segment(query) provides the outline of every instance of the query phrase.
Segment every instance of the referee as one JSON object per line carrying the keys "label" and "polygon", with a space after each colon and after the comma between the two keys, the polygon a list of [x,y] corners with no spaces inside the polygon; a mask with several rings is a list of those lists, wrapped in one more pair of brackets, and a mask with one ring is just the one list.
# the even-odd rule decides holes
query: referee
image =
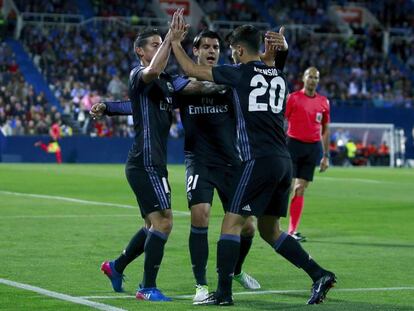
{"label": "referee", "polygon": [[323,156],[320,162],[320,172],[324,172],[329,166],[329,135],[330,109],[328,99],[316,92],[320,77],[319,71],[314,67],[309,67],[305,72],[303,76],[304,88],[291,94],[287,101],[286,111],[285,115],[288,122],[288,148],[292,158],[293,176],[292,184],[293,196],[291,200],[290,209],[289,234],[297,240],[302,242],[306,240],[297,230],[304,205],[304,198],[305,190],[313,179],[315,165],[320,155],[320,145],[322,145]]}

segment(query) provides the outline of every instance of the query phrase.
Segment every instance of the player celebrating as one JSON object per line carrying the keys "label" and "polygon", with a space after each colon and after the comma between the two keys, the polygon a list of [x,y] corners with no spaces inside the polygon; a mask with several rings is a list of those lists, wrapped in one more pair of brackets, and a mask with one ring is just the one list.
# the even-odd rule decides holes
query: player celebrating
{"label": "player celebrating", "polygon": [[[209,251],[208,242],[208,229],[210,212],[215,188],[224,206],[226,206],[234,168],[240,165],[236,143],[235,119],[231,103],[231,93],[226,91],[209,96],[201,96],[197,95],[187,96],[178,96],[177,101],[185,132],[185,142],[184,147],[187,184],[187,197],[191,215],[191,226],[189,238],[189,248],[193,272],[196,282],[196,293],[193,299],[195,304],[206,299],[209,293],[206,272]],[[220,43],[218,34],[211,31],[203,31],[193,39],[193,52],[197,59],[197,63],[208,66],[216,65],[219,59],[220,49]],[[261,286],[255,279],[241,270],[244,260],[248,253],[251,246],[255,230],[253,220],[251,217],[246,223],[242,231],[242,239],[239,257],[235,270],[235,279],[247,289],[257,289]]]}
{"label": "player celebrating", "polygon": [[[214,190],[217,190],[224,206],[227,205],[229,190],[235,169],[240,163],[236,146],[235,119],[231,102],[231,92],[222,92],[208,96],[200,96],[199,94],[187,95],[185,91],[177,94],[178,102],[185,131],[185,150],[187,181],[187,194],[191,215],[191,227],[189,245],[193,271],[196,281],[196,293],[193,300],[196,304],[208,297],[208,290],[206,276],[206,268],[208,256],[208,242],[207,235],[210,211]],[[211,66],[217,64],[219,56],[219,49],[220,41],[217,33],[210,31],[204,31],[195,37],[193,44],[193,51],[198,63]],[[235,269],[235,275],[234,279],[247,289],[257,289],[261,286],[257,281],[242,270],[242,265],[251,246],[255,228],[251,216],[242,230],[240,253]],[[110,115],[122,113],[129,111],[128,102],[107,102],[103,104],[95,105],[90,112],[96,117],[104,113]],[[282,33],[271,32],[275,46],[279,45],[284,51],[277,52],[276,61],[278,67],[283,68],[287,53],[287,45]],[[262,58],[274,62],[275,54],[268,45]]]}
{"label": "player celebrating", "polygon": [[318,70],[314,67],[309,67],[305,72],[303,76],[304,88],[289,95],[287,102],[285,115],[288,121],[288,148],[292,159],[293,173],[292,189],[293,195],[290,206],[290,217],[288,233],[298,241],[304,241],[307,239],[299,233],[297,231],[304,204],[304,197],[305,191],[309,184],[313,179],[315,164],[320,155],[320,142],[322,139],[322,146],[323,154],[320,164],[320,172],[324,172],[329,166],[329,123],[330,119],[329,112],[329,102],[325,96],[319,95],[316,91],[319,81],[320,75]]}
{"label": "player celebrating", "polygon": [[170,189],[167,178],[166,159],[166,150],[167,140],[172,118],[173,93],[180,92],[184,94],[214,94],[225,88],[210,82],[190,81],[186,79],[170,76],[162,72],[167,63],[170,49],[169,34],[163,43],[159,33],[155,30],[148,30],[140,34],[134,42],[134,49],[140,59],[143,66],[138,66],[130,72],[129,93],[131,101],[119,103],[112,112],[105,104],[94,105],[90,111],[93,117],[100,116],[105,108],[108,115],[121,114],[133,114],[134,128],[136,132],[135,141],[129,153],[126,168],[127,179],[137,198],[145,224],[132,238],[123,253],[114,261],[107,261],[102,264],[101,269],[110,279],[114,290],[118,292],[122,291],[123,272],[127,265],[145,251],[144,274],[143,281],[136,295],[137,299],[155,301],[167,301],[171,300],[156,288],[156,278],[163,255],[163,250],[172,226],[172,219],[170,195]]}
{"label": "player celebrating", "polygon": [[286,81],[277,68],[267,66],[260,60],[259,51],[261,40],[260,33],[253,26],[245,25],[235,29],[229,39],[233,58],[237,65],[226,65],[213,67],[194,64],[181,46],[181,36],[188,28],[180,12],[178,19],[173,20],[170,30],[172,34],[171,43],[175,55],[180,65],[187,74],[201,79],[231,86],[233,91],[238,137],[242,164],[234,180],[235,186],[231,200],[223,221],[220,239],[217,248],[218,290],[200,304],[232,305],[232,278],[240,247],[240,233],[247,217],[253,215],[258,216],[258,228],[262,238],[280,254],[292,263],[306,271],[313,281],[312,294],[308,304],[320,303],[335,282],[335,275],[319,266],[303,249],[295,239],[280,230],[279,217],[286,216],[289,191],[291,180],[291,161],[285,142],[285,136],[283,128],[285,99],[287,94]]}
{"label": "player celebrating", "polygon": [[145,252],[143,280],[136,294],[136,299],[155,301],[171,301],[156,287],[156,279],[164,252],[164,247],[172,227],[172,218],[170,194],[166,164],[166,150],[168,134],[172,119],[172,96],[173,92],[181,89],[189,82],[182,79],[174,79],[163,72],[168,60],[170,52],[170,38],[168,34],[163,42],[157,30],[147,30],[138,35],[134,43],[134,50],[142,63],[131,71],[129,79],[129,94],[132,104],[134,127],[136,133],[134,142],[129,152],[126,167],[126,175],[129,183],[136,196],[145,224],[132,238],[125,250],[117,260],[104,262],[100,268],[110,279],[114,290],[118,292],[122,291],[123,269],[138,256]]}

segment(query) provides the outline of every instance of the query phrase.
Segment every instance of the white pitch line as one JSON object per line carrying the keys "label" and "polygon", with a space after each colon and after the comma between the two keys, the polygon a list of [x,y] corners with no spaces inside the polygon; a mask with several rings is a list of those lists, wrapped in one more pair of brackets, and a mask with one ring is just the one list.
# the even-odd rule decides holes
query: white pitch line
{"label": "white pitch line", "polygon": [[[339,292],[360,292],[381,291],[393,291],[410,290],[414,290],[414,287],[387,287],[383,288],[336,288],[332,291]],[[306,290],[274,290],[256,291],[236,292],[232,294],[239,296],[245,295],[255,295],[278,294],[301,293],[307,293],[311,291],[308,289]],[[78,298],[91,299],[117,299],[136,298],[132,295],[113,295],[111,296],[81,296]],[[176,299],[190,299],[194,297],[194,295],[179,295],[177,296],[169,296]]]}
{"label": "white pitch line", "polygon": [[[35,198],[53,200],[57,200],[75,203],[91,205],[105,206],[116,207],[131,209],[135,209],[138,207],[136,206],[122,204],[94,201],[78,199],[60,196],[44,195],[38,194],[24,193],[5,191],[1,191],[0,189],[0,194],[10,195]],[[190,212],[179,211],[173,210],[173,214],[180,215],[184,215],[186,216],[190,215]]]}
{"label": "white pitch line", "polygon": [[96,214],[80,215],[64,214],[62,215],[24,215],[4,216],[0,216],[0,220],[3,219],[40,219],[59,218],[87,218],[108,217],[131,217],[138,216],[135,214]]}
{"label": "white pitch line", "polygon": [[18,288],[38,293],[39,294],[47,296],[61,300],[71,302],[76,304],[85,305],[99,310],[108,311],[125,311],[127,310],[112,306],[101,303],[90,301],[86,299],[56,292],[47,290],[42,288],[22,283],[20,283],[0,278],[0,283],[17,288]]}

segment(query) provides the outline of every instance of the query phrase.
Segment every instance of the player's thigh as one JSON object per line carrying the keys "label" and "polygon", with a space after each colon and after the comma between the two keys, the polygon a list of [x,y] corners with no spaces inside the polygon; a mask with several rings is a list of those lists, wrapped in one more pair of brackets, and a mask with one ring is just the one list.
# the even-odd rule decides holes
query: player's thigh
{"label": "player's thigh", "polygon": [[216,190],[221,201],[224,212],[228,210],[230,201],[232,196],[232,192],[234,187],[235,176],[239,167],[237,166],[219,166],[215,167],[210,167],[210,179]]}
{"label": "player's thigh", "polygon": [[280,173],[279,166],[280,159],[283,159],[283,162],[291,168],[291,163],[289,158],[280,158],[271,156],[273,157],[259,158],[242,164],[241,173],[237,174],[235,182],[236,187],[233,193],[229,211],[235,213],[245,216],[249,216],[253,215],[257,216],[262,215],[270,200],[272,194],[278,182]]}
{"label": "player's thigh", "polygon": [[170,188],[167,177],[168,177],[167,170],[165,167],[142,167],[129,163],[127,163],[125,171],[128,182],[135,195],[141,211],[142,216],[144,217],[149,214],[156,211],[162,211],[171,208],[171,195]]}
{"label": "player's thigh", "polygon": [[292,171],[288,161],[284,159],[280,159],[279,165],[280,171],[280,175],[277,183],[270,197],[271,198],[263,214],[270,216],[274,216],[278,218],[282,217],[286,217],[288,209],[289,197],[292,181]]}
{"label": "player's thigh", "polygon": [[209,172],[208,168],[204,165],[193,161],[186,161],[186,188],[187,198],[189,209],[192,206],[202,203],[212,204],[213,197],[214,193],[214,188],[209,179]]}

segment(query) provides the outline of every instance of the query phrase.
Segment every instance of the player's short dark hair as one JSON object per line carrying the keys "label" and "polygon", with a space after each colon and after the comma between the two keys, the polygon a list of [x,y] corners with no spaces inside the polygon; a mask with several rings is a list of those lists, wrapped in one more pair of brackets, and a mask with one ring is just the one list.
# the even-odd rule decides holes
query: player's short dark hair
{"label": "player's short dark hair", "polygon": [[210,30],[204,30],[197,34],[193,41],[193,47],[197,48],[197,50],[200,46],[202,37],[203,38],[206,38],[217,39],[219,42],[220,45],[221,39],[218,33]]}
{"label": "player's short dark hair", "polygon": [[157,35],[161,37],[161,33],[157,30],[159,29],[151,28],[146,28],[148,29],[144,29],[142,32],[138,33],[134,42],[134,51],[136,54],[136,48],[145,46],[146,43],[147,45],[147,39],[152,36]]}
{"label": "player's short dark hair", "polygon": [[242,25],[233,30],[226,38],[226,39],[230,45],[242,44],[244,46],[252,53],[256,53],[260,50],[260,46],[262,41],[262,34],[257,28],[252,25]]}

